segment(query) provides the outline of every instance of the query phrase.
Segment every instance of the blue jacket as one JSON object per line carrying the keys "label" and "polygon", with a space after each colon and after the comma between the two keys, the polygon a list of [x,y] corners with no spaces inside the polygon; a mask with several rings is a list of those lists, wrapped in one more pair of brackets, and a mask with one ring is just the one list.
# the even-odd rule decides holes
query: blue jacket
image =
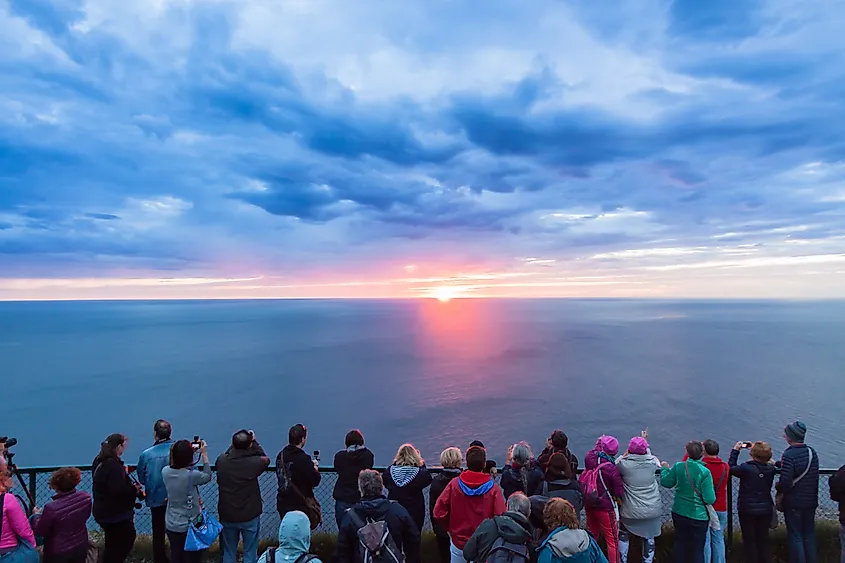
{"label": "blue jacket", "polygon": [[538,550],[538,563],[608,563],[607,559],[593,538],[585,530],[571,530],[565,527],[560,527],[550,533]]}
{"label": "blue jacket", "polygon": [[143,452],[139,459],[137,467],[137,476],[139,481],[145,488],[147,507],[160,507],[166,505],[167,493],[162,476],[162,469],[169,465],[169,458],[172,440],[168,440],[157,443]]}
{"label": "blue jacket", "polygon": [[774,509],[772,490],[775,474],[775,465],[761,463],[752,459],[740,465],[737,464],[739,454],[739,450],[732,450],[729,459],[730,475],[740,478],[738,508],[739,513],[759,516],[770,515]]}
{"label": "blue jacket", "polygon": [[812,463],[809,471],[800,482],[793,486],[794,480],[801,476],[810,461],[810,448],[803,444],[788,447],[778,465],[781,471],[779,480],[776,488],[778,493],[784,493],[783,509],[814,509],[818,507],[819,476],[819,458],[817,453],[812,456]]}

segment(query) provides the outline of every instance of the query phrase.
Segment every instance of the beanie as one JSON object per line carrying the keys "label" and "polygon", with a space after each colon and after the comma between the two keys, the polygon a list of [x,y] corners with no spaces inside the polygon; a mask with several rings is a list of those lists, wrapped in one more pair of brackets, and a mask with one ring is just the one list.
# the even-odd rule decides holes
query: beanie
{"label": "beanie", "polygon": [[628,449],[629,453],[637,455],[645,455],[648,451],[649,445],[646,439],[641,437],[633,437],[629,443]]}
{"label": "beanie", "polygon": [[616,456],[619,451],[619,445],[618,441],[615,437],[611,436],[603,436],[599,439],[600,451],[611,456]]}
{"label": "beanie", "polygon": [[803,443],[807,432],[807,426],[800,420],[787,425],[784,430],[786,436],[792,441],[798,443]]}

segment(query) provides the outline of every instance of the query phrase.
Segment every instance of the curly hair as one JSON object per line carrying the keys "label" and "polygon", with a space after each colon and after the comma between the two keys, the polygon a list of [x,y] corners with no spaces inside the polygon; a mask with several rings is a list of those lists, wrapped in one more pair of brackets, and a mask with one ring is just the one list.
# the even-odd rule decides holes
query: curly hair
{"label": "curly hair", "polygon": [[13,485],[13,481],[11,473],[5,469],[0,471],[0,492],[4,493],[10,490]]}
{"label": "curly hair", "polygon": [[81,472],[78,468],[72,467],[65,467],[59,469],[52,474],[49,483],[50,488],[58,492],[69,492],[76,488],[76,486],[81,482]]}
{"label": "curly hair", "polygon": [[573,530],[581,528],[578,516],[572,504],[565,500],[560,498],[552,498],[547,502],[543,512],[543,518],[545,526],[549,530],[554,530],[562,526],[566,527]]}

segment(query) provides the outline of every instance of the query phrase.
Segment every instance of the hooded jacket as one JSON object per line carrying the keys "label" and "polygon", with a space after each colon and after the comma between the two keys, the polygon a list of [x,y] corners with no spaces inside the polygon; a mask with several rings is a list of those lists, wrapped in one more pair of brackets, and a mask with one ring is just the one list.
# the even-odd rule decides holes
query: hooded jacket
{"label": "hooded jacket", "polygon": [[[375,498],[366,498],[352,509],[365,520],[384,521],[397,548],[404,552],[407,563],[420,563],[420,533],[415,523],[404,507],[381,497]],[[357,563],[362,561],[358,531],[352,518],[346,518],[341,526],[338,535],[335,555],[333,559],[333,563]]]}
{"label": "hooded jacket", "polygon": [[92,511],[92,501],[90,496],[87,492],[74,490],[56,494],[51,502],[46,503],[41,514],[33,517],[33,532],[37,535],[45,538],[45,555],[52,555],[69,553],[88,545],[87,521]]}
{"label": "hooded jacket", "polygon": [[[314,498],[313,489],[321,483],[321,473],[314,467],[311,457],[298,446],[288,445],[276,456],[276,466],[277,480],[281,481],[284,474],[282,459],[292,482],[306,498]],[[284,490],[279,489],[277,493],[277,509],[280,514],[296,510],[303,511],[307,508],[304,501],[291,486]]]}
{"label": "hooded jacket", "polygon": [[420,467],[391,465],[384,473],[383,477],[384,485],[388,492],[388,499],[399,503],[406,509],[416,523],[419,530],[424,527],[426,509],[423,490],[432,484],[432,477],[425,466]]}
{"label": "hooded jacket", "polygon": [[101,461],[96,458],[93,467],[93,515],[96,521],[101,524],[110,524],[134,520],[134,506],[137,494],[135,486],[126,472],[124,462],[118,458],[110,457]]}
{"label": "hooded jacket", "polygon": [[533,536],[533,530],[527,517],[517,512],[506,512],[502,515],[483,521],[463,548],[463,553],[465,561],[477,561],[482,562],[487,560],[489,553],[495,542],[500,538],[507,542],[519,545],[529,545]]}
{"label": "hooded jacket", "polygon": [[761,463],[752,459],[740,465],[737,464],[739,454],[739,450],[732,450],[729,458],[730,474],[739,478],[739,492],[738,509],[739,513],[756,516],[770,515],[774,509],[772,490],[775,474],[775,468],[773,464]]}
{"label": "hooded jacket", "polygon": [[489,474],[467,470],[449,483],[435,505],[434,519],[449,532],[453,545],[462,550],[479,525],[485,520],[505,513],[506,506],[502,492],[498,485],[494,482]]}
{"label": "hooded jacket", "polygon": [[558,475],[556,479],[552,472],[547,472],[546,480],[541,487],[541,497],[546,498],[561,498],[568,501],[574,508],[579,517],[584,509],[584,497],[583,488],[578,481]]}
{"label": "hooded jacket", "polygon": [[[784,493],[783,505],[785,509],[812,509],[818,507],[819,461],[819,457],[817,453],[811,456],[810,448],[804,444],[792,445],[785,451],[779,464],[781,472],[776,488],[778,493]],[[793,485],[795,479],[799,477],[810,463],[810,470],[798,483]]]}
{"label": "hooded jacket", "polygon": [[447,536],[448,532],[440,525],[436,522],[433,514],[436,503],[442,493],[450,482],[461,474],[461,469],[450,469],[446,468],[441,472],[434,475],[429,493],[429,515],[435,535],[443,536]]}
{"label": "hooded jacket", "polygon": [[217,458],[216,464],[217,474],[217,483],[219,488],[218,509],[219,517],[222,522],[233,523],[244,523],[259,517],[263,511],[263,502],[260,489],[259,478],[269,465],[269,460],[260,444],[254,440],[248,449],[238,449],[231,447]]}
{"label": "hooded jacket", "polygon": [[[310,521],[304,513],[296,511],[285,514],[279,527],[278,536],[279,546],[275,550],[275,561],[279,563],[293,563],[310,551],[311,538]],[[264,552],[257,563],[267,563],[268,553]],[[313,558],[310,563],[323,563],[317,558]]]}
{"label": "hooded jacket", "polygon": [[522,479],[522,466],[515,463],[503,467],[501,476],[500,485],[506,499],[516,492],[521,492],[527,496],[531,496],[541,494],[544,475],[538,464],[532,460],[524,467],[527,484],[527,489],[525,484]]}
{"label": "hooded jacket", "polygon": [[546,447],[537,459],[541,471],[545,472],[549,461],[554,453],[563,453],[569,461],[573,471],[573,474],[577,474],[579,463],[578,458],[567,448],[562,449],[550,447]]}
{"label": "hooded jacket", "polygon": [[660,467],[659,459],[649,453],[644,455],[628,453],[617,460],[617,465],[623,484],[625,501],[620,507],[620,517],[634,520],[644,520],[662,517],[662,509],[659,485],[656,478],[656,472]]}
{"label": "hooded jacket", "polygon": [[333,492],[333,498],[339,501],[354,504],[360,502],[361,497],[358,487],[358,477],[361,471],[367,469],[372,469],[374,465],[374,454],[365,447],[354,447],[354,446],[337,452],[334,457],[334,467],[337,473],[337,478]]}
{"label": "hooded jacket", "polygon": [[560,527],[550,533],[548,537],[541,545],[538,551],[538,563],[608,563],[607,559],[597,544],[585,530],[571,530],[565,527]]}
{"label": "hooded jacket", "polygon": [[[598,505],[589,507],[590,510],[599,510],[614,511],[614,505],[610,495],[620,499],[624,498],[624,486],[618,469],[615,463],[604,457],[604,455],[600,456],[598,451],[594,450],[587,453],[585,457],[585,469],[590,470],[598,467],[602,478],[597,480],[597,491],[600,498]],[[604,486],[602,483],[603,478]]]}

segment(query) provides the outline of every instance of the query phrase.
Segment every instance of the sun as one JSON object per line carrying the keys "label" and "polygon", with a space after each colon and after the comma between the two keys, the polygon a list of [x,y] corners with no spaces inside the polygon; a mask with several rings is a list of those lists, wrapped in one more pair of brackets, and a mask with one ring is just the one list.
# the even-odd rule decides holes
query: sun
{"label": "sun", "polygon": [[431,296],[441,302],[448,302],[452,299],[458,296],[459,291],[455,288],[448,286],[444,286],[432,289]]}

